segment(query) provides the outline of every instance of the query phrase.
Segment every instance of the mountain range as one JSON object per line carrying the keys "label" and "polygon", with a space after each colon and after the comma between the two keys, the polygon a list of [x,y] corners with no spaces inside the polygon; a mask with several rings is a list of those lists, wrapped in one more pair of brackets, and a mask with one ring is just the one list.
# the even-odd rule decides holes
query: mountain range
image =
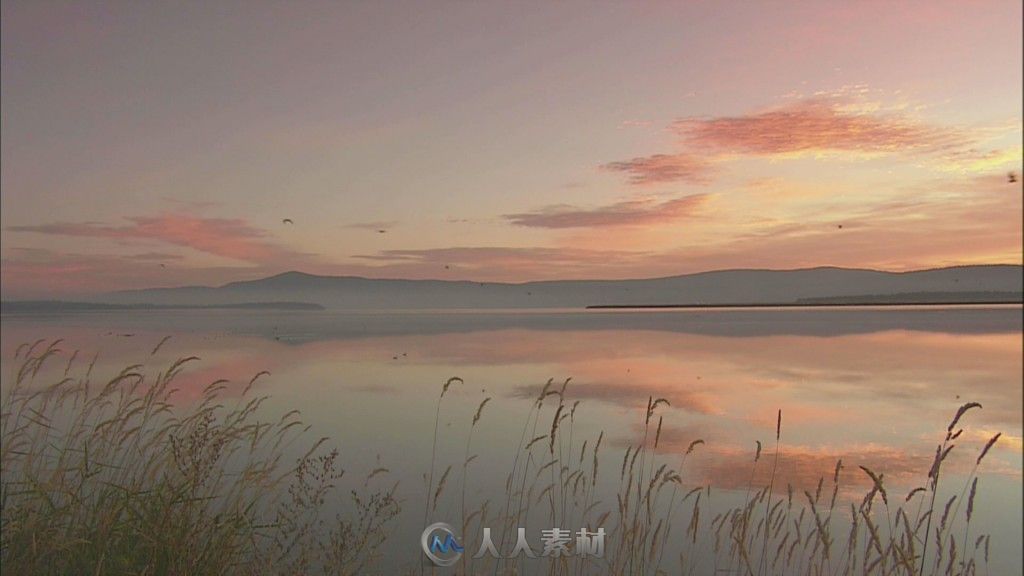
{"label": "mountain range", "polygon": [[322,276],[293,271],[255,280],[234,282],[215,287],[197,286],[120,291],[89,298],[91,302],[124,305],[195,306],[219,306],[261,302],[294,302],[316,304],[331,309],[572,308],[591,306],[638,306],[749,305],[965,302],[1021,302],[1023,270],[1021,265],[975,265],[902,272],[826,267],[791,270],[725,270],[650,279],[541,281],[513,283],[436,280],[378,279],[349,276]]}

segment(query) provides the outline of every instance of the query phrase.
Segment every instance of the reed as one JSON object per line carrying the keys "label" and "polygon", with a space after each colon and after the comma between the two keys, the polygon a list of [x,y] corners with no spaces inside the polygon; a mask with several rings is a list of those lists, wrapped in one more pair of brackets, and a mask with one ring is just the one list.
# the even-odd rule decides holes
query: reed
{"label": "reed", "polygon": [[[339,483],[343,476],[338,452],[327,450],[323,440],[310,441],[295,411],[275,420],[264,420],[260,408],[267,397],[253,394],[258,374],[236,400],[225,399],[222,381],[209,385],[198,401],[184,408],[172,404],[175,377],[198,358],[183,357],[152,378],[131,365],[106,382],[91,380],[92,365],[79,377],[67,376],[50,385],[36,382],[45,365],[61,353],[59,340],[41,348],[42,342],[19,349],[22,361],[0,398],[0,463],[3,471],[0,486],[0,560],[7,574],[281,574],[304,570],[357,575],[376,560],[388,535],[388,523],[400,512],[394,486],[379,488],[380,470],[346,497]],[[325,500],[333,497],[347,513],[334,519],[321,518]],[[288,464],[289,453],[300,456]]]}
{"label": "reed", "polygon": [[[359,574],[378,571],[385,551],[404,557],[408,574],[424,570],[417,548],[388,539],[402,510],[399,488],[384,465],[356,475],[344,469],[342,453],[329,449],[328,439],[314,437],[295,411],[271,419],[257,390],[265,371],[252,378],[238,397],[227,398],[225,381],[212,382],[195,402],[173,403],[176,378],[199,359],[186,356],[151,376],[139,365],[128,366],[107,381],[94,380],[92,363],[76,362],[80,353],[62,351],[60,342],[40,341],[17,348],[18,363],[0,398],[2,482],[0,486],[0,563],[14,574]],[[651,397],[638,411],[639,439],[615,454],[601,429],[593,438],[580,438],[574,427],[580,403],[569,398],[568,380],[558,387],[549,381],[528,408],[506,478],[504,502],[470,502],[473,431],[487,424],[485,408],[495,400],[485,396],[466,420],[465,450],[460,463],[438,462],[437,439],[444,399],[460,378],[446,380],[437,399],[430,468],[425,474],[424,521],[441,508],[439,502],[459,498],[461,529],[492,527],[498,550],[508,550],[519,526],[540,525],[607,530],[604,557],[473,559],[471,542],[456,574],[595,574],[898,575],[972,575],[988,570],[992,535],[979,531],[976,512],[981,467],[1000,435],[981,446],[959,494],[940,493],[939,480],[953,447],[965,444],[961,422],[981,405],[967,402],[956,412],[919,487],[896,499],[883,472],[859,465],[870,486],[863,496],[850,501],[841,459],[815,486],[781,488],[779,475],[788,465],[781,441],[782,412],[778,411],[770,471],[763,484],[758,481],[762,442],[752,442],[752,461],[745,493],[714,492],[735,504],[716,501],[710,485],[687,485],[688,458],[705,440],[695,438],[680,454],[664,453],[664,426],[673,416],[667,401]],[[461,484],[461,494],[447,494],[452,480]]]}

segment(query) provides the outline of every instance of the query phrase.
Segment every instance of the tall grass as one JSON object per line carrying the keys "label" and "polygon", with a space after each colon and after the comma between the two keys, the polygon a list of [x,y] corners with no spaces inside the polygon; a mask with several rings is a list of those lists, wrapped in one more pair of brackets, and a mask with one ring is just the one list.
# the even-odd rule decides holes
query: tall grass
{"label": "tall grass", "polygon": [[[134,364],[107,381],[94,381],[92,365],[74,365],[79,353],[62,354],[59,342],[25,345],[17,351],[18,366],[0,400],[2,482],[0,486],[0,559],[6,573],[32,574],[360,574],[377,571],[384,551],[403,557],[409,572],[425,572],[417,546],[387,539],[401,511],[397,484],[385,484],[389,471],[380,467],[359,478],[346,477],[339,452],[326,449],[327,439],[311,440],[296,412],[268,420],[255,386],[265,373],[255,375],[238,398],[227,399],[224,381],[212,382],[197,401],[174,405],[174,379],[197,358],[179,359],[153,377]],[[486,424],[485,398],[466,422],[465,452],[458,463],[438,462],[436,446],[439,423],[453,378],[444,383],[437,398],[431,468],[424,474],[423,521],[428,522],[441,509],[457,510],[467,552],[451,572],[461,574],[572,574],[901,575],[968,575],[987,573],[991,538],[972,523],[980,467],[999,435],[981,447],[961,490],[939,489],[951,451],[961,447],[962,421],[981,405],[965,403],[952,419],[920,486],[903,497],[891,495],[883,473],[861,466],[855,470],[871,486],[861,498],[850,501],[842,462],[811,491],[779,483],[784,428],[780,410],[767,483],[754,483],[762,454],[760,441],[752,455],[749,481],[742,501],[687,482],[687,459],[704,441],[695,439],[681,455],[658,452],[668,401],[651,397],[640,415],[643,433],[619,455],[604,445],[603,430],[594,438],[579,438],[574,429],[579,401],[572,401],[568,380],[558,385],[549,380],[529,406],[499,501],[467,502],[468,487],[472,484],[473,432]],[[517,539],[517,528],[531,526],[606,529],[604,557],[472,558],[484,527],[491,529],[498,550],[508,552]],[[56,383],[41,384],[44,367],[68,357]]]}
{"label": "tall grass", "polygon": [[[0,557],[5,574],[288,574],[323,571],[335,574],[358,574],[375,559],[386,536],[386,523],[399,512],[393,488],[350,493],[347,514],[331,519],[321,517],[325,500],[334,493],[343,474],[337,452],[324,450],[324,438],[310,443],[296,411],[266,422],[258,414],[266,397],[252,394],[258,373],[235,401],[224,398],[224,381],[211,382],[198,401],[179,408],[172,403],[175,377],[197,357],[182,358],[151,378],[134,364],[107,381],[93,381],[91,364],[78,376],[71,376],[73,356],[59,381],[44,386],[35,381],[46,363],[58,361],[60,341],[43,346],[41,342],[18,349],[20,364],[0,402],[0,464],[3,472],[0,487]],[[298,457],[288,458],[304,442]]]}

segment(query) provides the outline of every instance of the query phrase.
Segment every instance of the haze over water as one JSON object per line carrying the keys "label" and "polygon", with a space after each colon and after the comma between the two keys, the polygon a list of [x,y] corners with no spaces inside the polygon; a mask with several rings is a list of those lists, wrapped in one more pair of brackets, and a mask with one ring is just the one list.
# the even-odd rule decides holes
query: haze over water
{"label": "haze over water", "polygon": [[[912,488],[923,484],[935,450],[955,409],[968,400],[984,405],[965,416],[965,433],[950,457],[949,487],[957,492],[980,447],[997,431],[1004,434],[982,466],[976,524],[993,533],[993,574],[1019,572],[1021,531],[1022,308],[1018,306],[961,308],[630,311],[292,312],[172,311],[3,316],[4,382],[16,345],[42,338],[65,338],[64,350],[80,349],[86,360],[99,351],[95,372],[101,380],[138,361],[155,372],[182,355],[202,357],[178,378],[180,404],[191,402],[215,379],[229,378],[228,393],[237,395],[253,375],[265,369],[272,374],[258,381],[257,391],[271,396],[263,411],[270,417],[298,408],[316,436],[327,435],[341,451],[345,468],[357,478],[382,465],[400,485],[406,511],[385,553],[404,560],[413,556],[422,518],[423,475],[429,468],[435,403],[442,384],[453,375],[465,380],[453,386],[443,405],[438,462],[461,463],[472,415],[483,398],[492,397],[473,436],[470,498],[498,497],[530,405],[548,378],[560,383],[568,377],[567,401],[581,400],[573,422],[575,438],[594,438],[604,430],[604,465],[615,472],[626,446],[640,441],[647,397],[669,399],[658,451],[674,461],[695,438],[705,440],[684,468],[684,486],[713,485],[712,507],[735,503],[750,484],[756,440],[772,449],[778,408],[783,414],[779,483],[813,491],[820,477],[831,478],[837,458],[844,459],[844,497],[857,502],[871,483],[857,467],[863,465],[883,474],[893,498],[900,499]],[[439,506],[435,519],[451,520],[457,509],[456,491]],[[767,479],[767,468],[753,469],[755,484]],[[153,357],[149,353],[164,336],[170,338]]]}

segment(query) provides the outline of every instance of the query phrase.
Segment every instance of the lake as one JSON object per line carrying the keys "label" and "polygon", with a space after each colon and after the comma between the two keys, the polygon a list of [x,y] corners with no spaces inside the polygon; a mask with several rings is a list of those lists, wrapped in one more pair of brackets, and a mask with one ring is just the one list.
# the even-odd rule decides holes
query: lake
{"label": "lake", "polygon": [[[600,311],[569,310],[362,312],[147,311],[3,316],[3,376],[8,387],[18,345],[42,338],[64,338],[63,351],[80,350],[78,363],[98,355],[93,374],[110,378],[126,365],[140,363],[155,373],[181,356],[199,356],[177,379],[179,404],[193,403],[212,380],[228,379],[226,395],[239,395],[254,374],[267,370],[254,391],[271,396],[260,412],[269,418],[297,408],[315,436],[329,436],[349,479],[363,480],[374,470],[387,468],[372,480],[398,481],[404,509],[384,550],[385,566],[400,568],[416,565],[423,520],[457,522],[464,500],[504,502],[506,481],[537,397],[550,379],[557,391],[565,381],[564,411],[578,401],[557,448],[542,441],[541,453],[566,451],[560,461],[584,461],[582,443],[601,436],[602,476],[595,481],[595,493],[603,490],[612,507],[625,451],[643,442],[648,399],[665,398],[648,423],[648,437],[660,418],[655,460],[676,467],[692,442],[700,440],[681,469],[681,488],[706,487],[707,524],[716,510],[740,503],[769,479],[779,410],[782,414],[775,494],[815,492],[822,477],[829,493],[837,460],[844,462],[836,523],[849,516],[848,502],[858,502],[873,483],[859,465],[881,474],[895,504],[914,487],[925,485],[935,451],[956,408],[969,401],[983,405],[966,414],[944,478],[950,494],[959,494],[983,445],[998,431],[1003,434],[982,463],[971,533],[992,532],[991,573],[1005,574],[1021,572],[1022,460],[1022,307],[1012,306],[945,307]],[[436,478],[452,463],[450,486],[433,510],[423,513],[433,452]],[[665,556],[708,553],[679,547],[691,509],[679,507],[679,527]],[[531,431],[548,433],[558,401],[549,397]],[[443,384],[456,376],[441,405],[434,448],[435,413]],[[474,454],[463,485],[461,463]],[[471,424],[481,402],[488,397],[476,426]]]}

